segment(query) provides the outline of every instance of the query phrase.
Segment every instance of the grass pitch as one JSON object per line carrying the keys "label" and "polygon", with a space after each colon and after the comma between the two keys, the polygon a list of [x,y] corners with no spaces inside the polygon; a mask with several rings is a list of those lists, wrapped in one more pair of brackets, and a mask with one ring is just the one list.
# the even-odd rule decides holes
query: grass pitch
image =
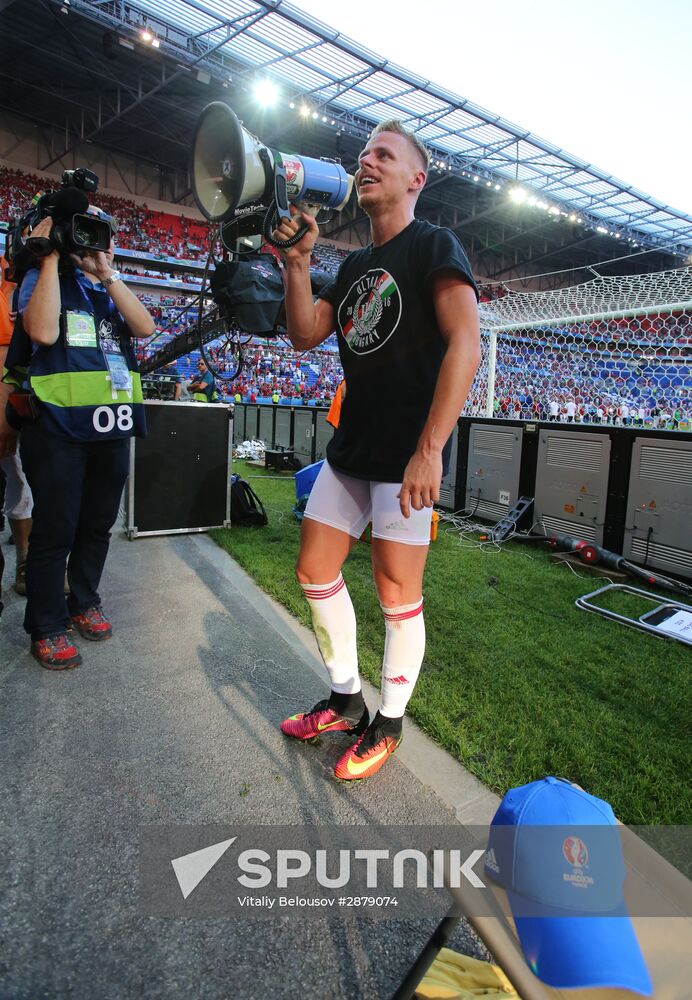
{"label": "grass pitch", "polygon": [[[640,633],[575,608],[574,599],[605,584],[585,568],[577,578],[568,567],[550,562],[547,547],[507,542],[500,552],[481,548],[471,537],[462,542],[441,524],[440,536],[430,549],[424,585],[427,642],[425,661],[408,711],[423,730],[497,793],[551,773],[566,778],[610,802],[619,818],[627,824],[686,824],[692,822],[692,791],[690,787],[690,649],[674,642]],[[269,526],[211,531],[212,537],[270,594],[309,627],[309,610],[293,574],[301,528],[291,512],[295,493],[293,475],[270,473],[237,461],[234,470],[247,478],[267,508]],[[370,545],[359,543],[342,571],[356,609],[361,673],[378,687],[385,628],[370,573]]]}

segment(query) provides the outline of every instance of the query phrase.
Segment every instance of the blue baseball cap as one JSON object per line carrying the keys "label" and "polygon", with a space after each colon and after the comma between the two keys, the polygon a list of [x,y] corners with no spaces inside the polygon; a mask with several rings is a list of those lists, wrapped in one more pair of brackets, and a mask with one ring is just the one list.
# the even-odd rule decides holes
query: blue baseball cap
{"label": "blue baseball cap", "polygon": [[616,818],[610,805],[562,779],[547,777],[508,791],[492,820],[485,860],[485,873],[505,888],[519,938],[526,960],[537,977],[554,988],[607,987],[626,989],[649,997],[654,990],[624,901],[623,886],[626,873]]}

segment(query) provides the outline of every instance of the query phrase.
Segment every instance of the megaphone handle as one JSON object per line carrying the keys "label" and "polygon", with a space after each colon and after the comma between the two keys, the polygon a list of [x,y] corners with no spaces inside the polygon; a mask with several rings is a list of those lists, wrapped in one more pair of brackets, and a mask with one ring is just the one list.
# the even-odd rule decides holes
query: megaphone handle
{"label": "megaphone handle", "polygon": [[282,220],[291,218],[287,194],[287,189],[285,175],[278,175],[275,179],[275,192],[276,212],[280,219]]}
{"label": "megaphone handle", "polygon": [[289,206],[285,168],[280,153],[275,153],[274,160],[274,191],[275,209],[277,214],[281,220],[290,220],[291,216]]}

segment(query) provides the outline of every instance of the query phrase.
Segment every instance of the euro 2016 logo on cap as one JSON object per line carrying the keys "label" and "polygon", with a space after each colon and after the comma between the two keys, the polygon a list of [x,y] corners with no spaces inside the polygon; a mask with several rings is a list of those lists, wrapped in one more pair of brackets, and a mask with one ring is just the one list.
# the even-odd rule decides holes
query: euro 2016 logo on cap
{"label": "euro 2016 logo on cap", "polygon": [[585,842],[577,837],[567,837],[563,842],[562,848],[564,856],[568,863],[574,867],[585,867],[588,863],[588,851]]}

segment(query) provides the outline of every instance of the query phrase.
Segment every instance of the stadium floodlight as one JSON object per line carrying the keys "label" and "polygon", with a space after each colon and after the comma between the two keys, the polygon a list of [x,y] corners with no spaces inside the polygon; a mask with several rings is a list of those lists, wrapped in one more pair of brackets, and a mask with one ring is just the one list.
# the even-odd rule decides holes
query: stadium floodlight
{"label": "stadium floodlight", "polygon": [[160,46],[160,42],[158,38],[154,37],[153,37],[151,41],[151,46],[154,48],[159,48]]}
{"label": "stadium floodlight", "polygon": [[141,36],[142,40],[148,43],[151,42],[153,37],[151,33],[148,28],[144,28],[141,32]]}
{"label": "stadium floodlight", "polygon": [[254,87],[254,96],[258,103],[265,107],[271,106],[275,104],[279,95],[278,89],[272,80],[264,79],[257,82]]}
{"label": "stadium floodlight", "polygon": [[511,188],[509,194],[511,199],[515,202],[519,204],[526,202],[528,200],[531,204],[528,193],[521,187],[516,186]]}
{"label": "stadium floodlight", "polygon": [[306,117],[310,114],[310,110],[308,106],[304,104],[300,106],[300,113],[302,117]]}

